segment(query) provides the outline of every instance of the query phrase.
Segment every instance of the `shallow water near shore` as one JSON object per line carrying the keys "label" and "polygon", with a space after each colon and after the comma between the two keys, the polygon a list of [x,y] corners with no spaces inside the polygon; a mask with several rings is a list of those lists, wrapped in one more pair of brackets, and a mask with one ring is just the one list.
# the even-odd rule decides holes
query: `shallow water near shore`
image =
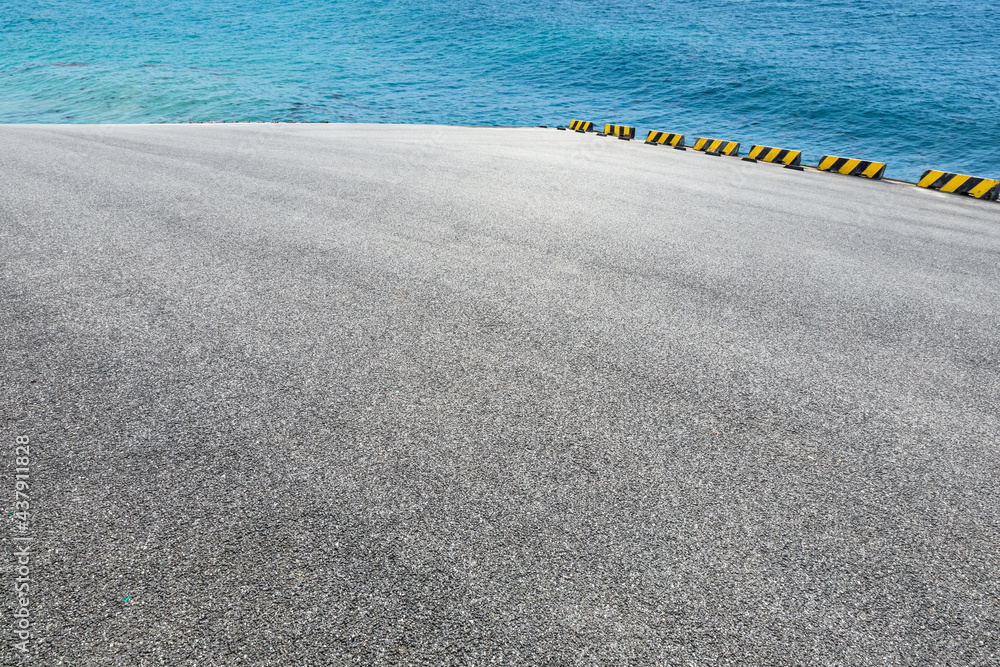
{"label": "shallow water near shore", "polygon": [[559,0],[551,3],[393,0],[375,3],[358,0],[243,2],[147,0],[110,5],[92,0],[12,1],[0,5],[0,123],[138,123],[259,120],[494,125],[558,125],[576,118],[675,132],[743,141],[804,150],[804,162],[816,163],[823,153],[887,161],[887,176],[914,180],[927,167],[1000,178],[1000,7],[945,0],[890,0],[880,3],[839,0],[689,0],[658,2]]}

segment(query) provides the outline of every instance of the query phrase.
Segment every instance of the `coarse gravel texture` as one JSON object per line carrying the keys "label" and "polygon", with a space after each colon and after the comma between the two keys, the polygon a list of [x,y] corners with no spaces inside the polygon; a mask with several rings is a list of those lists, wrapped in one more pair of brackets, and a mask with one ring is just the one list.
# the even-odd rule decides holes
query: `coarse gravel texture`
{"label": "coarse gravel texture", "polygon": [[[2,664],[130,665],[998,665],[1000,654],[1000,205],[916,188],[547,129],[413,126],[228,124],[191,126],[0,126],[0,426],[7,497],[13,499],[15,437],[31,439],[32,622],[31,656],[4,648]],[[11,533],[5,530],[3,604],[13,610]]]}

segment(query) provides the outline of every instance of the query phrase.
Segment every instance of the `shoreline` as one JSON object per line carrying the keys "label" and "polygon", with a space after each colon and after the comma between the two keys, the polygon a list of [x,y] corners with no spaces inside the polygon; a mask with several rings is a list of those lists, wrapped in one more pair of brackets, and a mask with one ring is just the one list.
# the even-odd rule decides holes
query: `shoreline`
{"label": "shoreline", "polygon": [[[381,127],[379,126],[426,128],[435,127],[450,127],[487,130],[494,129],[526,130],[531,129],[567,129],[563,127],[543,126],[508,126],[474,125],[405,124],[391,123],[348,123],[324,121],[182,121],[178,122],[139,123],[118,124],[82,123],[77,124],[23,123],[0,125],[8,127],[151,127],[158,126],[179,127],[191,125],[227,125],[238,126],[253,125],[282,126],[305,125],[353,125],[371,127]],[[876,180],[888,181],[902,184],[917,185],[918,181],[912,181],[900,178],[882,176]],[[801,162],[800,166],[815,171],[820,171],[817,163]],[[992,178],[972,175],[973,178],[983,178],[987,180],[997,180]],[[745,158],[743,154],[725,157]],[[926,167],[925,172],[934,168]]]}

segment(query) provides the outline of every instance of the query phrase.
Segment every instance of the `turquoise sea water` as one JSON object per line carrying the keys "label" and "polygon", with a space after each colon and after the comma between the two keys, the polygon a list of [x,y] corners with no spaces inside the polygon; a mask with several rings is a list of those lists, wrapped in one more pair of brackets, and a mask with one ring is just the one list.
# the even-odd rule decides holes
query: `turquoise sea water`
{"label": "turquoise sea water", "polygon": [[803,150],[808,163],[827,153],[889,162],[888,176],[913,180],[927,167],[1000,178],[1000,4],[949,0],[642,0],[507,0],[500,2],[464,0],[140,0],[5,0],[0,6],[0,123],[137,123],[224,120],[330,121],[496,125],[558,125],[575,118],[677,132],[743,141]]}

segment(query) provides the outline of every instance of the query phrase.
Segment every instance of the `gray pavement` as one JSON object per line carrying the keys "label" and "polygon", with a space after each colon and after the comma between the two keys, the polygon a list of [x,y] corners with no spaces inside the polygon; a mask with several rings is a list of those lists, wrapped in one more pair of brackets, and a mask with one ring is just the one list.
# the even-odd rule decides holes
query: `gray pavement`
{"label": "gray pavement", "polygon": [[[194,125],[190,126],[0,126],[0,412],[5,496],[13,499],[15,437],[30,439],[33,664],[100,665],[748,665],[997,665],[1000,653],[1000,205],[915,188],[545,129],[346,125]],[[4,618],[15,608],[11,534],[5,531]],[[2,664],[28,664],[17,650],[4,648]]]}

